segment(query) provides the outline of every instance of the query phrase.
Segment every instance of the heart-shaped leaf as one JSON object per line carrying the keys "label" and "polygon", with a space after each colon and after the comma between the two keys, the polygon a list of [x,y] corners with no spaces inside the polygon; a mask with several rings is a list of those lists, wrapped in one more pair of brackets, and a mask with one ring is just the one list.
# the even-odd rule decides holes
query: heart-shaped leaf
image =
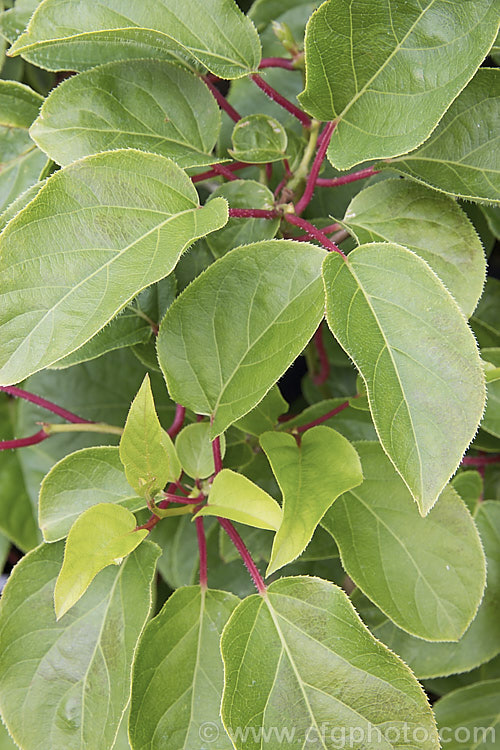
{"label": "heart-shaped leaf", "polygon": [[[175,446],[182,468],[190,477],[204,479],[214,474],[215,470],[214,460],[212,446],[210,438],[210,424],[205,421],[188,425],[181,430],[176,439]],[[225,454],[226,444],[225,436],[221,435],[220,442],[221,455],[223,459]]]}
{"label": "heart-shaped leaf", "polygon": [[261,164],[281,160],[285,157],[288,139],[286,132],[282,125],[275,119],[261,114],[252,114],[239,120],[235,125],[232,135],[232,148],[230,152],[233,158],[244,162]]}

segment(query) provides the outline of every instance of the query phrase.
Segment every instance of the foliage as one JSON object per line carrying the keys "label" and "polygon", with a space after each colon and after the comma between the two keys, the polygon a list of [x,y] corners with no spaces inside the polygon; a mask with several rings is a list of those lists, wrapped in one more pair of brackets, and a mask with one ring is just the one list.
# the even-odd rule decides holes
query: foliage
{"label": "foliage", "polygon": [[0,559],[9,575],[0,609],[0,747],[28,750],[246,750],[290,748],[419,748],[495,748],[500,690],[500,282],[488,275],[487,257],[500,233],[498,0],[325,0],[203,0],[18,0],[0,4],[2,72],[0,99]]}

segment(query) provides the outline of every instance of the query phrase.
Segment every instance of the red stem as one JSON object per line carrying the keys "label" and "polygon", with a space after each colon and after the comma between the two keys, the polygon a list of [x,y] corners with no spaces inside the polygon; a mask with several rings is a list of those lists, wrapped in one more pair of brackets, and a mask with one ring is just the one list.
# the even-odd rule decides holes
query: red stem
{"label": "red stem", "polygon": [[266,586],[258,569],[243,541],[231,522],[225,518],[218,517],[219,522],[228,535],[238,551],[253,580],[256,587],[260,594],[266,593]]}
{"label": "red stem", "polygon": [[182,428],[185,418],[186,412],[186,408],[177,403],[174,419],[171,425],[167,431],[168,435],[173,438],[177,435]]}
{"label": "red stem", "polygon": [[[214,168],[205,172],[194,175],[191,179],[193,183],[199,182],[220,176],[220,172],[217,172],[214,164]],[[226,170],[232,171],[236,171],[247,167],[252,165],[246,163],[235,161],[233,164],[224,165]]]}
{"label": "red stem", "polygon": [[286,213],[282,216],[287,222],[303,229],[315,239],[319,241],[328,251],[333,251],[338,253],[345,259],[346,257],[340,248],[318,229],[304,219],[293,214]]}
{"label": "red stem", "polygon": [[250,77],[263,92],[270,98],[298,119],[305,128],[310,128],[311,124],[310,118],[299,108],[283,96],[271,86],[258,74],[252,74]]}
{"label": "red stem", "polygon": [[461,464],[465,466],[469,466],[482,467],[491,464],[500,463],[500,454],[495,455],[491,456],[466,457],[463,458]]}
{"label": "red stem", "polygon": [[293,428],[294,431],[298,433],[302,433],[315,426],[321,424],[326,421],[333,417],[345,409],[351,404],[347,401],[341,404],[337,407],[329,412],[308,423],[304,425]]}
{"label": "red stem", "polygon": [[313,377],[313,382],[318,386],[323,385],[328,379],[330,372],[330,365],[324,344],[323,337],[323,326],[321,323],[314,336],[314,340],[320,364],[320,370],[318,374]]}
{"label": "red stem", "polygon": [[15,449],[37,444],[43,441],[50,436],[42,429],[35,434],[25,438],[9,440],[0,441],[0,450]]}
{"label": "red stem", "polygon": [[266,173],[266,177],[269,182],[272,179],[273,171],[273,166],[272,162],[268,162],[265,166]]}
{"label": "red stem", "polygon": [[346,184],[372,176],[379,173],[380,170],[376,170],[372,167],[369,167],[354,173],[336,178],[316,178],[316,186],[329,187],[333,187]]}
{"label": "red stem", "polygon": [[232,171],[225,166],[221,164],[215,164],[213,170],[218,174],[222,176],[231,181],[234,181],[238,179],[232,172]]}
{"label": "red stem", "polygon": [[0,390],[13,396],[18,397],[35,404],[55,414],[72,423],[91,423],[91,421],[84,419],[45,399],[29,392],[13,386],[0,386]]}
{"label": "red stem", "polygon": [[295,210],[297,214],[301,213],[311,201],[320,169],[324,159],[334,130],[337,122],[329,122],[323,131],[321,141],[309,175],[303,195],[295,206]]}
{"label": "red stem", "polygon": [[216,437],[212,442],[212,447],[214,460],[215,474],[217,474],[223,469],[220,442],[220,438]]}
{"label": "red stem", "polygon": [[[321,228],[321,230],[324,234],[328,234],[332,232],[336,232],[341,226],[337,223]],[[308,241],[314,237],[308,233],[298,236],[289,235],[289,238],[298,241]]]}
{"label": "red stem", "polygon": [[206,539],[203,522],[203,519],[200,517],[195,519],[199,552],[199,578],[201,589],[207,589],[207,550]]}
{"label": "red stem", "polygon": [[275,211],[271,210],[260,209],[246,208],[229,208],[229,217],[238,218],[255,218],[274,219],[279,218],[279,214]]}
{"label": "red stem", "polygon": [[231,119],[235,122],[237,122],[241,119],[241,115],[235,110],[225,97],[213,83],[206,77],[202,77],[205,83],[211,92],[218,103],[222,110],[226,112]]}
{"label": "red stem", "polygon": [[293,61],[289,59],[278,57],[270,57],[268,58],[262,58],[262,59],[259,65],[259,69],[272,68],[283,68],[289,70],[297,70],[294,66]]}

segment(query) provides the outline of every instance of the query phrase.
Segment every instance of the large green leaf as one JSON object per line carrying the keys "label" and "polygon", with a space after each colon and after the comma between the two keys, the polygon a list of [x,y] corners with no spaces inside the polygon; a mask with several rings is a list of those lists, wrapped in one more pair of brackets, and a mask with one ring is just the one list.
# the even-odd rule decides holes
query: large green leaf
{"label": "large green leaf", "polygon": [[146,506],[146,500],[138,497],[126,479],[118,448],[113,446],[96,446],[82,449],[70,454],[54,465],[42,482],[39,501],[39,522],[45,541],[53,542],[65,537],[76,519],[81,513],[96,504],[106,502],[122,505],[129,510],[136,511]]}
{"label": "large green leaf", "polygon": [[456,641],[462,636],[474,617],[482,598],[486,580],[485,560],[477,530],[467,509],[451,486],[444,489],[437,505],[426,518],[422,518],[407,488],[377,443],[357,443],[356,447],[361,458],[364,480],[362,484],[339,498],[323,519],[323,524],[331,533],[339,547],[343,566],[356,585],[386,614],[401,628],[418,637],[433,641]]}
{"label": "large green leaf", "polygon": [[83,595],[97,574],[106,567],[113,564],[120,565],[123,559],[139,545],[149,533],[147,529],[135,530],[136,520],[133,514],[122,506],[105,503],[100,503],[90,507],[80,515],[71,527],[66,541],[63,564],[56,582],[54,593],[55,610],[57,619],[61,619],[68,611]]}
{"label": "large green leaf", "polygon": [[137,60],[132,62],[117,62],[98,67],[66,80],[49,95],[30,131],[31,137],[57,164],[66,165],[79,158],[110,149],[132,147],[170,157],[182,168],[212,164],[216,159],[212,153],[220,127],[220,111],[212,95],[202,81],[193,74],[167,62],[158,60]]}
{"label": "large green leaf", "polygon": [[149,378],[147,374],[131,405],[120,443],[119,451],[127,479],[138,495],[151,499],[166,486],[167,482],[177,481],[182,473],[182,469],[170,436],[162,428],[157,415]]}
{"label": "large green leaf", "polygon": [[484,376],[475,340],[457,304],[438,278],[424,261],[407,249],[393,243],[374,243],[359,247],[350,253],[346,261],[333,252],[324,262],[324,276],[327,298],[327,321],[334,335],[355,363],[365,380],[372,416],[382,445],[409,488],[423,516],[428,512],[457,468],[464,453],[475,433],[483,412],[485,400]]}
{"label": "large green leaf", "polygon": [[52,750],[82,750],[111,747],[130,694],[132,660],[138,639],[147,619],[151,604],[151,584],[159,551],[156,545],[146,541],[119,567],[114,566],[100,573],[81,600],[63,620],[56,622],[53,603],[54,585],[62,562],[63,544],[41,545],[18,563],[6,587],[1,607],[0,625],[3,648],[0,660],[0,696],[2,716],[15,740],[25,750],[37,750],[42,747]]}
{"label": "large green leaf", "polygon": [[114,151],[88,157],[61,170],[50,177],[33,201],[11,221],[1,236],[0,281],[1,314],[0,383],[16,382],[70,353],[86,342],[140,291],[170,273],[184,249],[197,238],[224,225],[227,220],[227,206],[223,198],[200,209],[196,191],[186,174],[171,161],[162,156],[131,150]]}
{"label": "large green leaf", "polygon": [[46,156],[39,150],[31,139],[28,131],[31,124],[37,116],[39,108],[43,101],[41,96],[23,84],[12,81],[6,81],[0,80],[0,211],[4,210],[22,193],[37,182],[41,171],[46,162]]}
{"label": "large green leaf", "polygon": [[328,509],[339,495],[360,484],[363,479],[360,461],[356,451],[346,438],[331,428],[320,425],[305,432],[298,445],[294,436],[275,432],[264,433],[260,438],[260,443],[268,458],[283,495],[283,519],[274,540],[271,559],[266,574],[270,575],[299,556],[308,545],[317,526]]}
{"label": "large green leaf", "polygon": [[266,492],[243,475],[228,469],[224,469],[218,473],[213,482],[210,491],[207,504],[199,511],[198,516],[218,516],[262,529],[278,530],[282,521],[282,510],[278,503]]}
{"label": "large green leaf", "polygon": [[464,743],[472,750],[480,746],[482,750],[494,750],[499,747],[496,737],[500,722],[500,679],[478,682],[469,686],[453,691],[436,702],[433,706],[443,745],[452,750],[457,750],[464,747]]}
{"label": "large green leaf", "polygon": [[[26,551],[36,546],[39,540],[39,535],[31,502],[26,490],[18,453],[10,450],[1,450],[0,455],[0,532],[8,537],[21,551]],[[13,438],[14,404],[5,394],[0,394],[0,440],[8,440]]]}
{"label": "large green leaf", "polygon": [[158,354],[171,397],[197,413],[213,415],[212,436],[216,436],[255,406],[300,353],[317,328],[324,311],[324,295],[321,288],[320,269],[326,251],[308,244],[284,240],[271,240],[236,248],[208,268],[181,294],[169,309],[162,323],[158,340]]}
{"label": "large green leaf", "polygon": [[168,600],[161,611],[148,625],[141,640],[134,664],[132,701],[129,728],[132,747],[137,750],[148,747],[181,748],[196,748],[204,746],[204,740],[215,741],[217,750],[231,750],[232,744],[220,723],[219,714],[223,683],[223,664],[220,654],[219,641],[224,626],[239,601],[237,597],[227,592],[201,589],[193,586],[177,590]]}
{"label": "large green leaf", "polygon": [[412,636],[400,629],[384,616],[382,612],[358,594],[358,589],[353,596],[353,602],[374,635],[402,657],[419,678],[431,678],[466,672],[488,661],[500,653],[500,619],[498,615],[500,604],[500,503],[491,500],[480,504],[475,516],[475,520],[484,548],[487,564],[487,583],[485,593],[477,614],[467,631],[457,643],[431,643]]}
{"label": "large green leaf", "polygon": [[259,39],[252,22],[242,14],[233,0],[206,0],[201,4],[196,0],[142,0],[141,4],[133,0],[103,0],[97,5],[91,0],[80,0],[77,5],[66,0],[45,0],[33,17],[25,33],[17,39],[9,54],[20,54],[26,59],[48,70],[85,70],[99,64],[116,60],[146,58],[175,58],[204,66],[220,77],[231,79],[247,75],[258,68],[261,53]]}
{"label": "large green leaf", "polygon": [[225,684],[221,714],[225,726],[233,728],[233,741],[237,750],[258,750],[262,731],[287,731],[292,738],[289,747],[298,750],[314,739],[317,747],[326,750],[338,749],[340,732],[356,732],[356,746],[366,748],[401,747],[385,741],[405,722],[410,733],[425,730],[425,739],[417,744],[423,750],[438,747],[438,738],[431,710],[423,691],[410,671],[399,658],[374,639],[363,626],[344,592],[329,582],[314,578],[282,578],[270,586],[266,597],[255,595],[243,601],[235,610],[224,629],[221,646],[225,670]]}
{"label": "large green leaf", "polygon": [[467,318],[471,316],[482,293],[485,279],[485,257],[481,242],[473,226],[464,212],[453,199],[411,181],[398,179],[388,179],[367,188],[356,195],[347,209],[343,222],[355,235],[359,244],[380,241],[394,242],[409,248],[426,261],[436,273],[458,303]]}
{"label": "large green leaf", "polygon": [[480,70],[452,105],[430,138],[421,147],[409,154],[377,166],[384,168],[394,168],[414,179],[429,185],[438,190],[468,199],[500,203],[500,151],[498,147],[500,118],[500,69],[485,69]]}
{"label": "large green leaf", "polygon": [[337,169],[347,169],[368,159],[396,156],[416,147],[428,137],[456,96],[472,77],[489,50],[498,30],[498,7],[495,0],[466,0],[457,4],[444,0],[410,0],[406,2],[368,0],[328,0],[316,11],[308,22],[305,41],[306,69],[306,88],[299,98],[306,110],[319,120],[336,120],[337,124],[328,151],[328,157]]}

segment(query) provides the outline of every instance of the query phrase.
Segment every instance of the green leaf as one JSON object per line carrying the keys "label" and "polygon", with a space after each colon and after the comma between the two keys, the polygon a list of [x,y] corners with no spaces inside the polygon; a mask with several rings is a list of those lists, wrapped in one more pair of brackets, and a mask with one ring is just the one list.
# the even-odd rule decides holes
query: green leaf
{"label": "green leaf", "polygon": [[227,220],[227,206],[222,199],[200,209],[196,190],[187,175],[171,161],[160,156],[132,150],[119,150],[88,157],[61,170],[50,177],[32,202],[11,221],[1,236],[0,293],[2,299],[0,363],[0,382],[4,384],[16,382],[49,365],[83,345],[141,290],[169,274],[183,251],[197,238],[224,225]]}
{"label": "green leaf", "polygon": [[183,168],[208,165],[217,160],[212,153],[220,128],[220,111],[210,91],[198,77],[176,66],[160,60],[137,60],[111,63],[69,78],[50,93],[30,131],[30,135],[40,148],[58,164],[66,165],[82,157],[111,149],[131,147],[160,154],[170,158]]}
{"label": "green leaf", "polygon": [[500,161],[498,144],[499,138],[500,104],[500,70],[482,68],[451,106],[430,138],[420,148],[405,156],[377,165],[378,168],[392,168],[445,193],[473,200],[500,203]]}
{"label": "green leaf", "polygon": [[356,585],[399,627],[416,636],[431,641],[458,641],[475,616],[483,595],[486,579],[485,561],[479,536],[471,516],[455,491],[450,486],[444,489],[436,506],[426,518],[422,518],[407,488],[377,443],[357,443],[356,447],[360,456],[365,479],[361,485],[339,498],[323,519],[323,525],[331,533],[339,547],[343,566]]}
{"label": "green leaf", "polygon": [[28,130],[32,122],[37,116],[43,98],[29,87],[17,82],[0,80],[0,211],[4,210],[23,192],[37,182],[40,173],[46,161],[46,156],[38,149],[29,136]]}
{"label": "green leaf", "polygon": [[475,470],[467,470],[465,471],[460,471],[453,479],[451,483],[452,487],[460,496],[472,514],[474,514],[481,499],[483,494],[483,480],[479,472]]}
{"label": "green leaf", "polygon": [[63,564],[55,585],[54,596],[56,617],[59,621],[83,595],[97,574],[106,567],[113,564],[117,565],[139,545],[149,533],[147,529],[135,531],[136,523],[134,515],[122,506],[105,503],[100,503],[89,508],[80,515],[71,527],[66,541]]}
{"label": "green leaf", "polygon": [[329,427],[317,426],[305,431],[298,445],[294,436],[282,433],[268,432],[260,437],[260,443],[268,458],[283,495],[283,520],[274,541],[271,559],[266,574],[268,576],[294,560],[304,551],[311,539],[316,528],[326,512],[339,495],[360,484],[363,480],[361,465],[356,451],[347,439]]}
{"label": "green leaf", "polygon": [[210,490],[207,504],[199,510],[198,516],[219,516],[234,521],[262,529],[278,530],[282,521],[282,509],[270,495],[244,476],[227,469],[222,469],[215,477]]}
{"label": "green leaf", "polygon": [[278,421],[278,417],[288,410],[288,404],[282,396],[278,386],[273,386],[259,404],[251,411],[234,423],[234,426],[246,433],[253,435],[257,437],[267,430],[272,430]]}
{"label": "green leaf", "polygon": [[131,406],[119,445],[120,458],[124,466],[127,479],[139,496],[152,498],[165,487],[168,482],[176,481],[180,477],[182,470],[175,448],[170,437],[162,428],[157,415],[149,378],[147,374]]}
{"label": "green leaf", "polygon": [[[216,258],[222,257],[230,250],[240,245],[258,241],[272,239],[277,233],[280,223],[280,219],[248,218],[230,218],[224,227],[208,236],[205,241]],[[207,204],[216,198],[221,197],[227,200],[231,208],[255,208],[269,210],[274,209],[274,197],[271,191],[265,186],[253,180],[234,180],[216,188],[207,200]]]}
{"label": "green leaf", "polygon": [[483,412],[485,399],[484,377],[475,340],[457,304],[435,274],[423,260],[407,249],[392,243],[375,243],[359,247],[350,253],[346,261],[333,252],[324,262],[324,276],[327,298],[327,319],[332,332],[358,368],[365,382],[373,420],[384,449],[409,488],[423,516],[428,512],[457,468],[466,449],[474,436]]}
{"label": "green leaf", "polygon": [[[217,750],[229,750],[233,747],[220,722],[219,713],[223,684],[223,667],[219,646],[220,637],[224,626],[240,599],[227,592],[201,589],[193,586],[177,590],[168,600],[161,611],[148,625],[141,640],[134,664],[132,701],[129,728],[132,748],[161,747],[200,747],[215,738]],[[215,735],[208,735],[211,728]]]}
{"label": "green leaf", "polygon": [[97,7],[92,0],[82,0],[76,6],[63,0],[45,0],[33,17],[26,31],[11,48],[9,55],[21,54],[25,59],[48,70],[86,70],[99,64],[116,60],[146,58],[177,58],[186,65],[186,61],[204,66],[214,74],[227,79],[238,78],[257,70],[261,56],[260,43],[253,23],[242,14],[233,0],[206,0],[202,5],[196,0],[183,0],[182,4],[173,0],[143,0],[139,5],[133,0],[120,0],[119,6],[112,0],[102,0]]}
{"label": "green leaf", "polygon": [[433,707],[442,740],[450,750],[457,750],[463,747],[465,741],[470,748],[480,747],[484,750],[494,750],[498,745],[496,739],[499,721],[500,691],[500,679],[480,682],[454,691],[437,701]]}
{"label": "green leaf", "polygon": [[[419,747],[424,750],[438,747],[438,738],[431,710],[423,691],[406,665],[368,633],[344,592],[329,582],[314,578],[282,578],[270,586],[266,597],[255,595],[244,600],[234,611],[223,632],[221,647],[225,670],[225,684],[221,713],[225,727],[238,728],[232,738],[237,750],[254,750],[261,746],[251,737],[261,731],[287,730],[294,733],[293,748],[302,748],[313,738],[323,750],[332,750],[338,746],[340,733],[355,730],[359,744],[368,749],[380,747],[384,734],[389,739],[404,720],[410,733],[419,729]],[[243,732],[248,729],[248,740],[242,740]],[[427,738],[422,741],[422,730]]]}
{"label": "green leaf", "polygon": [[[204,479],[214,474],[215,470],[212,446],[210,438],[210,424],[206,421],[192,424],[184,427],[178,435],[175,442],[175,447],[182,468],[190,477]],[[220,440],[221,456],[224,457],[227,443],[223,434]]]}
{"label": "green leaf", "polygon": [[412,636],[400,629],[385,617],[381,612],[354,592],[353,602],[374,635],[394,651],[398,653],[420,679],[444,676],[468,671],[488,661],[500,653],[500,620],[498,616],[498,604],[500,600],[500,503],[491,500],[480,504],[475,516],[475,521],[483,544],[487,565],[487,583],[484,596],[475,618],[466,632],[457,643],[431,643]]}
{"label": "green leaf", "polygon": [[303,107],[317,119],[338,121],[328,151],[328,158],[337,169],[347,169],[368,159],[396,156],[420,145],[430,134],[454,99],[471,78],[488,52],[498,30],[498,9],[494,0],[476,0],[463,3],[450,3],[446,0],[426,0],[422,2],[378,2],[331,0],[322,5],[312,16],[307,25],[305,41],[306,86],[299,99]]}
{"label": "green leaf", "polygon": [[458,303],[466,317],[470,317],[483,291],[486,267],[484,253],[481,242],[466,214],[451,197],[438,194],[419,184],[399,179],[389,179],[362,190],[350,203],[343,221],[347,228],[354,233],[359,244],[381,241],[393,242],[407,247],[425,260],[439,277]]}
{"label": "green leaf", "polygon": [[15,41],[24,31],[33,13],[42,0],[16,0],[14,7],[8,9],[0,15],[0,32],[11,43]]}
{"label": "green leaf", "polygon": [[[39,540],[39,535],[31,502],[26,489],[18,452],[7,450],[1,450],[0,458],[0,532],[6,535],[20,550],[26,551],[36,546]],[[0,395],[0,440],[8,440],[14,437],[13,425],[14,411],[14,406],[5,394]]]}
{"label": "green leaf", "polygon": [[121,505],[131,511],[136,511],[146,506],[145,500],[138,497],[127,481],[120,458],[118,447],[110,446],[99,446],[82,449],[70,454],[54,465],[41,484],[39,504],[39,522],[45,541],[52,542],[64,538],[79,515],[89,508],[99,503],[107,502]]}
{"label": "green leaf", "polygon": [[500,280],[493,277],[489,276],[486,281],[484,292],[474,313],[471,319],[471,325],[477,338],[481,348],[490,347],[500,347]]}
{"label": "green leaf", "polygon": [[233,158],[245,162],[259,164],[282,160],[286,155],[288,141],[286,132],[282,125],[275,119],[262,114],[253,114],[242,118],[236,123],[232,135],[232,147],[229,151]]}
{"label": "green leaf", "polygon": [[[481,428],[495,437],[500,438],[500,380],[496,379],[487,383],[487,404],[483,419],[481,423]],[[495,367],[500,367],[500,348],[486,348],[481,351],[482,358]]]}
{"label": "green leaf", "polygon": [[161,325],[157,345],[160,364],[165,375],[171,398],[200,414],[213,415],[212,437],[222,433],[227,427],[250,411],[264,396],[300,353],[317,328],[324,311],[324,294],[321,288],[320,265],[326,252],[309,244],[283,240],[271,240],[236,248],[208,268],[181,294],[169,309]]}
{"label": "green leaf", "polygon": [[112,747],[122,714],[129,700],[132,661],[137,641],[146,622],[151,605],[151,585],[159,551],[156,545],[145,542],[119,567],[114,566],[100,573],[79,602],[63,620],[56,622],[53,603],[54,584],[60,570],[63,552],[63,543],[40,546],[21,560],[15,568],[6,587],[2,602],[0,623],[3,648],[0,660],[0,704],[3,718],[17,743],[26,750],[36,750],[41,747],[57,750],[83,750]]}

